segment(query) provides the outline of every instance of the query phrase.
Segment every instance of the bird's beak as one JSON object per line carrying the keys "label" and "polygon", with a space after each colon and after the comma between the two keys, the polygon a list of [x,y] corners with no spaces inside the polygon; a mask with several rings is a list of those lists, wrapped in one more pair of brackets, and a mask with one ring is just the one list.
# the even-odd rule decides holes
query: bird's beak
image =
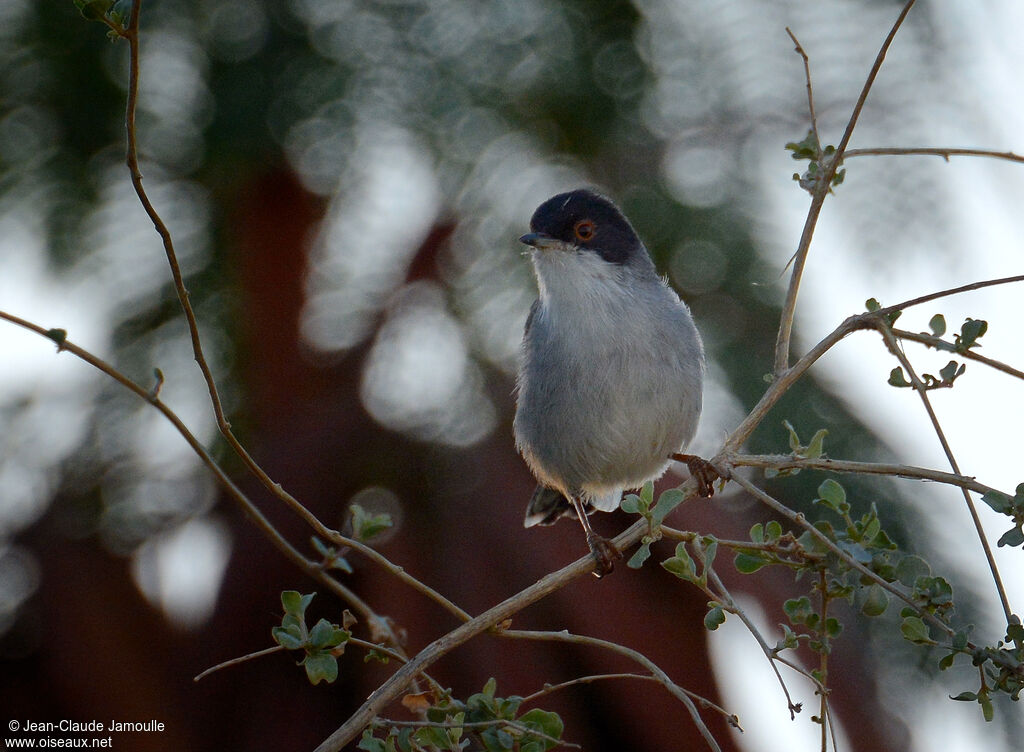
{"label": "bird's beak", "polygon": [[532,232],[519,237],[521,243],[525,244],[538,249],[547,249],[556,247],[562,243],[556,238],[544,233]]}

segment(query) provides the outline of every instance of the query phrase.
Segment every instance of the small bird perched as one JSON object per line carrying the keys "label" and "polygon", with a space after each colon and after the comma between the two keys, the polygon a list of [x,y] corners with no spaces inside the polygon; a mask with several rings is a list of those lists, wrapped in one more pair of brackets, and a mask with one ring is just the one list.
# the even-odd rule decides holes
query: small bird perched
{"label": "small bird perched", "polygon": [[595,576],[607,574],[620,554],[611,542],[594,533],[586,516],[593,510],[612,511],[618,507],[623,492],[662,476],[673,458],[685,462],[699,482],[701,495],[710,496],[714,469],[700,457],[678,454],[693,439],[700,415],[705,361],[701,339],[686,305],[657,273],[648,252],[625,216],[609,199],[589,190],[582,189],[554,196],[539,206],[530,221],[530,232],[519,239],[529,247],[540,293],[529,314],[522,343],[514,430],[517,448],[540,483],[529,502],[524,525],[551,524],[562,516],[578,516],[596,563]]}

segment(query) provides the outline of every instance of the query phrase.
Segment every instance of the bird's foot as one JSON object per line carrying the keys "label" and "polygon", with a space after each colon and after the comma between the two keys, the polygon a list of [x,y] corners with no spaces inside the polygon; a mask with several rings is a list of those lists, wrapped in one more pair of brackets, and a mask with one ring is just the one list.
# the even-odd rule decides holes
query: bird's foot
{"label": "bird's foot", "polygon": [[601,578],[613,571],[615,560],[622,558],[622,554],[610,540],[591,532],[587,537],[587,542],[595,562],[594,576]]}
{"label": "bird's foot", "polygon": [[699,456],[679,453],[675,453],[669,456],[674,460],[685,463],[698,486],[698,496],[709,499],[714,493],[713,483],[722,477],[712,464]]}

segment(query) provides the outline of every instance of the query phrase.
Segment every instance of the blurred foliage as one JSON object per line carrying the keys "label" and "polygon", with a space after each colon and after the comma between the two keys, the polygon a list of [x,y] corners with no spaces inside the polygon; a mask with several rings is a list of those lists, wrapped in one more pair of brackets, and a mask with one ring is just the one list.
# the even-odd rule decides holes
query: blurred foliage
{"label": "blurred foliage", "polygon": [[[509,392],[516,345],[534,288],[514,242],[536,204],[559,190],[594,183],[619,199],[661,268],[690,304],[725,392],[747,410],[763,393],[779,314],[778,277],[785,260],[759,256],[746,203],[759,178],[745,155],[770,125],[796,135],[805,129],[801,79],[781,30],[788,18],[773,19],[779,38],[744,38],[731,18],[671,1],[526,0],[522,2],[254,0],[146,0],[139,127],[146,180],[179,241],[189,285],[234,422],[256,432],[246,413],[250,381],[240,299],[244,294],[232,247],[241,235],[233,213],[265,177],[293,173],[324,218],[302,242],[309,254],[304,354],[316,363],[332,363],[357,351],[367,364],[401,337],[379,338],[389,322],[406,322],[396,301],[404,295],[416,319],[431,313],[432,330],[446,332],[446,368],[436,380],[457,385],[453,395],[439,389],[433,411],[407,419],[393,393],[375,394],[369,410],[386,428],[426,445],[471,448],[501,432],[511,453]],[[21,250],[11,271],[28,291],[51,288],[85,311],[91,342],[127,373],[144,381],[157,365],[167,375],[164,391],[208,444],[215,437],[156,241],[128,190],[121,157],[127,51],[82,20],[73,2],[5,1],[0,10],[0,229]],[[132,400],[98,379],[64,388],[27,367],[2,383],[0,417],[9,445],[0,459],[0,546],[15,542],[60,500],[56,528],[73,537],[93,537],[113,551],[126,554],[185,519],[209,513],[216,499],[210,481]],[[792,391],[748,443],[751,452],[780,452],[791,438],[828,426],[830,454],[873,460],[885,450],[836,396],[807,379]],[[884,506],[887,533],[902,546],[915,523],[901,524],[894,490],[882,481],[850,480],[846,513],[858,520]],[[767,489],[798,509],[808,509],[822,478],[808,472],[768,481]],[[416,254],[442,226],[450,233],[427,283],[410,281]],[[64,437],[45,448],[13,436],[51,435],[56,424]],[[76,341],[84,325],[70,318],[48,322]],[[338,468],[380,483],[378,467]],[[820,111],[828,114],[830,85],[823,75]],[[455,413],[461,398],[462,423],[432,418]],[[389,374],[411,359],[383,359]],[[7,609],[0,630],[13,624],[16,609]],[[24,603],[28,590],[4,602]],[[737,13],[764,13],[752,4]]]}

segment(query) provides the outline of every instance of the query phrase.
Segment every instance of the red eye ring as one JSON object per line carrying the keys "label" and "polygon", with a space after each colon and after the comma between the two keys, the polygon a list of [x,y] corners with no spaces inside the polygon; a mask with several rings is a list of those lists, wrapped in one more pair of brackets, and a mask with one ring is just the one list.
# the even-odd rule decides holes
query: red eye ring
{"label": "red eye ring", "polygon": [[587,219],[583,219],[574,224],[574,234],[577,239],[585,243],[594,237],[596,230],[596,224],[591,220]]}

